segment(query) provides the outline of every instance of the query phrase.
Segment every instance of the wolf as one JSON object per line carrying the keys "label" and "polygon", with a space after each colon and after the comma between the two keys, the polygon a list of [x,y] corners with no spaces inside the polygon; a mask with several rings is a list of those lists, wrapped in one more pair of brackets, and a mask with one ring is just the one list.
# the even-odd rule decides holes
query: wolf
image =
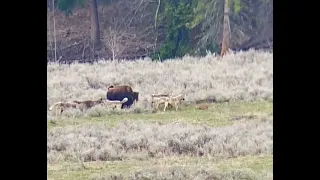
{"label": "wolf", "polygon": [[184,95],[182,94],[180,94],[176,96],[170,96],[165,103],[164,112],[165,110],[168,106],[169,104],[175,107],[176,111],[177,111],[179,107],[182,103],[182,101],[185,101]]}
{"label": "wolf", "polygon": [[61,116],[63,111],[66,109],[71,108],[77,108],[77,104],[73,102],[58,102],[54,104],[48,109],[51,111],[54,109],[52,108],[56,108],[55,115],[56,113],[56,119],[59,113],[59,116]]}
{"label": "wolf", "polygon": [[103,104],[104,102],[103,98],[99,98],[98,100],[93,100],[77,101],[71,101],[76,104],[77,104],[77,108],[79,108],[82,112],[84,109],[88,109],[99,104]]}
{"label": "wolf", "polygon": [[161,99],[163,99],[163,97],[168,97],[171,95],[169,94],[152,94],[151,97],[151,106],[154,107],[155,107],[155,103]]}
{"label": "wolf", "polygon": [[165,104],[164,108],[164,112],[169,105],[173,107],[175,107],[176,111],[178,110],[179,105],[181,105],[182,101],[186,100],[185,99],[183,95],[184,94],[180,94],[177,96],[172,96],[172,95],[168,97],[163,96],[161,97],[155,98],[153,102],[155,103],[155,106],[157,110],[160,104]]}

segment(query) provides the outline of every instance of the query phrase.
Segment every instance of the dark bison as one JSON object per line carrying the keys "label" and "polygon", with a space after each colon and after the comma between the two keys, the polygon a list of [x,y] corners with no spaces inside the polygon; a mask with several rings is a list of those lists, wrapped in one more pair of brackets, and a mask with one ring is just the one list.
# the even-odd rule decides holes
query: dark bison
{"label": "dark bison", "polygon": [[139,92],[133,92],[133,101],[136,101],[137,102],[139,98]]}
{"label": "dark bison", "polygon": [[122,85],[120,86],[112,86],[108,87],[107,95],[107,99],[110,100],[114,100],[121,101],[125,98],[128,98],[128,101],[122,104],[121,108],[127,107],[130,108],[134,101],[134,97],[132,89],[130,86]]}

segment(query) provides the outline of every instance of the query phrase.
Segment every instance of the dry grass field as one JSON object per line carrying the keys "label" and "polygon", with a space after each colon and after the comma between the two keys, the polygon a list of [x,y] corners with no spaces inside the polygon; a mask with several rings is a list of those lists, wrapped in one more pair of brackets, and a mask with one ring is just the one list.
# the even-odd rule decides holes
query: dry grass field
{"label": "dry grass field", "polygon": [[[211,55],[202,58],[188,57],[166,61],[162,63],[142,60],[113,62],[107,61],[94,64],[77,64],[67,65],[49,64],[47,68],[48,90],[48,107],[58,101],[97,99],[106,95],[107,87],[112,84],[128,84],[136,91],[140,92],[139,101],[128,110],[111,110],[101,106],[96,106],[84,112],[77,110],[67,110],[60,119],[55,119],[54,112],[48,111],[47,155],[48,169],[48,179],[78,180],[85,179],[156,179],[191,179],[221,179],[225,180],[234,179],[273,179],[272,161],[273,151],[273,53],[250,51],[246,52],[232,53],[222,58]],[[172,93],[177,94],[181,93],[185,94],[186,101],[180,110],[156,111],[150,106],[151,94],[156,93]],[[197,109],[200,103],[208,105],[208,109],[204,110]]]}

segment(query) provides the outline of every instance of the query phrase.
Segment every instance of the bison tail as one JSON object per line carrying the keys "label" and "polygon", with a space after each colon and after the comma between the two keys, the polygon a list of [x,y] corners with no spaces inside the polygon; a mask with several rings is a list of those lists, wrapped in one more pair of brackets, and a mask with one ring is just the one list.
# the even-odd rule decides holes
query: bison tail
{"label": "bison tail", "polygon": [[128,101],[128,100],[127,96],[126,98],[124,98],[121,102],[122,104]]}

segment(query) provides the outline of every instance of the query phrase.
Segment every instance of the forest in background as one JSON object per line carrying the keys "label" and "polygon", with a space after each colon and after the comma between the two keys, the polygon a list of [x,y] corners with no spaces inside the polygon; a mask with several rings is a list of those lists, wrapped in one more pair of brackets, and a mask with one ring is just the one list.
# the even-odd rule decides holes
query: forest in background
{"label": "forest in background", "polygon": [[[246,50],[250,48],[261,49],[273,49],[273,0],[47,0],[47,61],[70,61],[74,60],[83,61],[91,61],[95,59],[133,59],[145,57],[163,60],[187,55],[202,56],[209,52],[220,54],[224,28],[224,15],[228,16],[228,35],[229,39],[228,48],[235,50]],[[230,13],[224,13],[226,7],[226,2]]]}

